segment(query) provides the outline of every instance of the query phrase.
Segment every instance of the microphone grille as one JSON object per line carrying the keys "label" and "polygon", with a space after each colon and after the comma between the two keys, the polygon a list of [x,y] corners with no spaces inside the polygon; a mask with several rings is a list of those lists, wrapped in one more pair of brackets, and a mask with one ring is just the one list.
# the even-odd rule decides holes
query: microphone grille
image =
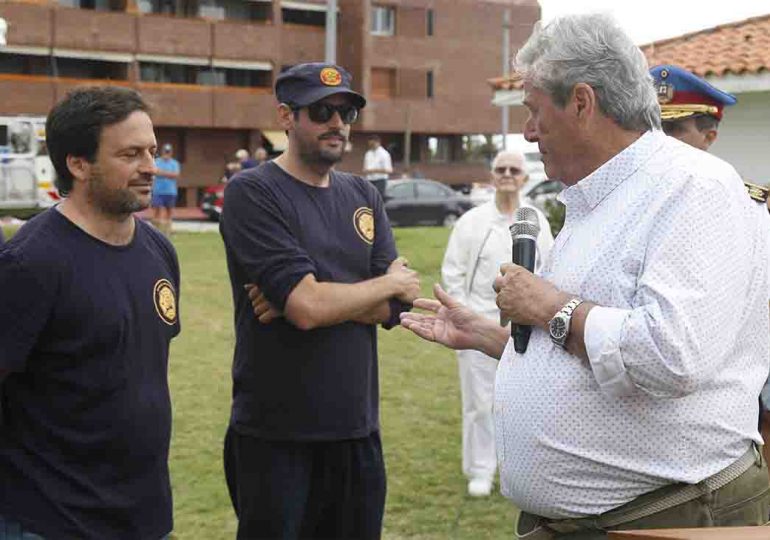
{"label": "microphone grille", "polygon": [[510,232],[513,238],[519,235],[526,235],[536,237],[539,235],[540,227],[537,211],[532,208],[526,207],[521,207],[514,213],[514,222],[510,227]]}

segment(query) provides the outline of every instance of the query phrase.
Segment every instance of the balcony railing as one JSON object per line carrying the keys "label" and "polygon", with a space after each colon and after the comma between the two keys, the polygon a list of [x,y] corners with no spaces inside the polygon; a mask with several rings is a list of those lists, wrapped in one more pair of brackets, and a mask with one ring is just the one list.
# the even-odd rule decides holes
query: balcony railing
{"label": "balcony railing", "polygon": [[33,114],[44,115],[68,92],[77,86],[98,85],[117,85],[136,88],[153,107],[153,119],[156,126],[221,127],[247,129],[276,129],[273,111],[276,104],[271,89],[263,88],[224,87],[178,84],[87,79],[57,78],[46,76],[0,74],[0,95],[8,96],[3,105],[3,114]]}

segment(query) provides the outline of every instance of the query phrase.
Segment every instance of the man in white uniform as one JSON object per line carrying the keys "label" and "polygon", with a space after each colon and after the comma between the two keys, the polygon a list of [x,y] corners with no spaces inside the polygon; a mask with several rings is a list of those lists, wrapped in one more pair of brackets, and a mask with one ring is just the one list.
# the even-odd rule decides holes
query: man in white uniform
{"label": "man in white uniform", "polygon": [[538,143],[548,177],[560,179],[567,187],[559,196],[566,206],[566,221],[539,276],[512,264],[504,265],[495,283],[500,311],[514,323],[534,326],[526,354],[516,354],[506,329],[462,306],[436,286],[437,300],[418,300],[414,304],[433,313],[401,316],[403,325],[423,337],[459,349],[475,348],[500,359],[495,382],[495,430],[502,491],[522,512],[515,532],[520,539],[568,538],[584,540],[606,538],[608,530],[652,528],[765,525],[770,507],[767,467],[758,450],[758,398],[770,366],[766,224],[747,195],[737,172],[727,163],[660,132],[659,108],[643,54],[608,15],[576,15],[559,18],[537,30],[517,55],[517,70],[524,80],[524,104],[530,113],[523,132],[528,140]]}
{"label": "man in white uniform", "polygon": [[[450,236],[442,267],[442,278],[449,294],[478,313],[493,319],[499,317],[499,311],[495,302],[496,294],[492,286],[502,264],[512,260],[512,241],[509,228],[519,206],[531,207],[537,212],[540,224],[535,270],[538,271],[553,242],[550,226],[542,212],[521,200],[520,190],[528,178],[524,168],[524,156],[519,152],[505,151],[498,154],[492,162],[491,182],[495,189],[494,199],[467,212],[457,222]],[[463,472],[469,480],[468,493],[472,496],[490,496],[497,464],[494,442],[494,426],[492,408],[494,383],[497,360],[475,350],[462,350],[457,352],[463,410],[462,459]]]}
{"label": "man in white uniform", "polygon": [[365,153],[364,160],[364,177],[374,185],[378,190],[383,198],[385,194],[385,190],[389,176],[393,172],[391,156],[387,150],[381,146],[380,136],[376,135],[371,135],[368,139],[368,144],[369,150]]}

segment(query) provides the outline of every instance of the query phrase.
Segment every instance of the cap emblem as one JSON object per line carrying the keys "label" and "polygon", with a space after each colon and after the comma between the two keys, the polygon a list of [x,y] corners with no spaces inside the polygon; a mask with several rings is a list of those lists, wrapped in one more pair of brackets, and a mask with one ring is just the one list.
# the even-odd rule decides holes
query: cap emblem
{"label": "cap emblem", "polygon": [[342,77],[340,73],[337,69],[333,68],[323,68],[320,73],[320,79],[322,83],[328,86],[339,86],[342,82]]}
{"label": "cap emblem", "polygon": [[674,85],[670,83],[665,81],[661,81],[657,88],[657,98],[659,104],[665,104],[671,102],[674,96],[675,90]]}

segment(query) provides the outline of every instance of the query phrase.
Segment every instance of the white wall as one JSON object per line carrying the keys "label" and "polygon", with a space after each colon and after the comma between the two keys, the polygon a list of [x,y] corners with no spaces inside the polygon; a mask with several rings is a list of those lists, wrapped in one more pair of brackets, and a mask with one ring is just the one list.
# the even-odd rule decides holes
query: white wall
{"label": "white wall", "polygon": [[732,164],[747,181],[761,185],[770,184],[770,92],[737,93],[738,103],[725,109],[723,119],[720,124],[718,139],[710,149],[712,153]]}

